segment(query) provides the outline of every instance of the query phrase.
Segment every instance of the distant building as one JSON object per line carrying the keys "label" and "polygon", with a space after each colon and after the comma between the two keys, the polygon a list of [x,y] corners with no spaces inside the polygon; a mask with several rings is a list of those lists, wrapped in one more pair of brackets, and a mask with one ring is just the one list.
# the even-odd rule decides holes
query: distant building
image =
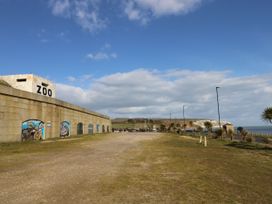
{"label": "distant building", "polygon": [[48,80],[32,74],[22,74],[18,75],[14,75],[0,76],[0,80],[1,79],[8,83],[13,88],[29,92],[34,93],[45,96],[53,98],[57,97],[56,96],[56,91],[55,86],[52,82]]}

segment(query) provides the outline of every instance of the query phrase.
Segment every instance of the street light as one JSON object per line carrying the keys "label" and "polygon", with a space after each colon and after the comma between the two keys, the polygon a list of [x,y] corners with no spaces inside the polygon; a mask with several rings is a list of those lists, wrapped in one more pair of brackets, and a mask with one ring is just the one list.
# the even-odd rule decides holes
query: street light
{"label": "street light", "polygon": [[219,123],[220,130],[221,129],[221,125],[220,116],[220,111],[219,100],[218,89],[221,87],[216,87],[217,99],[218,115]]}
{"label": "street light", "polygon": [[183,116],[184,128],[185,130],[185,105],[183,105]]}

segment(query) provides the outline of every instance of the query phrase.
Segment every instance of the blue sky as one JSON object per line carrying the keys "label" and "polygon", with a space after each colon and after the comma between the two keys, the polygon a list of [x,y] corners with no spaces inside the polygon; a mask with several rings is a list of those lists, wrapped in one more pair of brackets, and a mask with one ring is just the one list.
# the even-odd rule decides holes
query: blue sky
{"label": "blue sky", "polygon": [[[159,78],[166,83],[173,83],[190,76],[206,74],[210,72],[219,73],[221,77],[218,83],[224,84],[226,80],[233,81],[234,79],[246,82],[241,84],[247,86],[250,95],[249,85],[246,84],[248,78],[255,77],[266,81],[262,82],[268,91],[263,93],[268,101],[258,105],[250,115],[254,114],[256,119],[252,119],[251,124],[262,124],[259,118],[260,112],[265,106],[271,105],[271,80],[264,77],[272,74],[272,2],[268,0],[123,0],[116,1],[101,0],[0,0],[0,74],[32,73],[46,77],[58,84],[59,98],[69,100],[64,93],[75,89],[86,95],[96,91],[97,84],[103,84],[105,79],[110,78],[114,81],[121,81],[128,76],[134,78],[134,74],[141,78],[140,73]],[[145,116],[145,112],[152,116],[165,116],[167,112],[178,110],[179,103],[183,104],[202,103],[198,100],[183,100],[182,93],[177,97],[170,95],[163,105],[156,102],[139,102],[140,104],[130,103],[116,107],[109,104],[101,106],[91,101],[70,101],[106,113],[114,117],[125,116]],[[241,117],[237,114],[225,118],[243,124],[248,115]],[[207,106],[200,116],[216,117],[215,113],[212,108]],[[168,73],[180,72],[187,70],[187,75],[180,78],[173,76],[167,79]],[[117,91],[126,93],[124,87],[129,87],[124,83]],[[188,107],[188,113],[195,117],[199,116],[193,109],[190,113]],[[155,110],[153,106],[164,107],[164,111]],[[234,113],[234,109],[225,109],[226,113]],[[139,98],[143,98],[149,92],[142,92]],[[215,90],[205,90],[204,95]],[[259,88],[260,84],[254,83],[254,87]],[[226,88],[226,93],[234,93]],[[143,108],[149,106],[150,112]],[[118,99],[112,98],[117,104]],[[195,94],[202,95],[201,91]],[[210,100],[214,97],[213,93]]]}

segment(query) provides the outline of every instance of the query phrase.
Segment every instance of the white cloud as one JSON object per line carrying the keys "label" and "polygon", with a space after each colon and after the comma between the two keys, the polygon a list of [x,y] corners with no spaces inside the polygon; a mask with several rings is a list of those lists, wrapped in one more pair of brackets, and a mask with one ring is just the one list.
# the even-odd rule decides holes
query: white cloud
{"label": "white cloud", "polygon": [[77,77],[69,76],[68,75],[67,80],[72,83],[74,82],[78,82],[76,83],[80,82],[80,84],[87,82],[85,81],[89,81],[91,80],[93,76],[88,74],[87,74]]}
{"label": "white cloud", "polygon": [[99,13],[99,5],[100,1],[98,0],[50,0],[49,3],[50,8],[52,9],[52,13],[57,16],[61,16],[62,17],[72,19],[77,23],[85,30],[89,31],[90,32],[95,32],[102,29],[106,27],[106,20],[100,18]]}
{"label": "white cloud", "polygon": [[52,8],[52,13],[55,15],[60,15],[68,17],[70,16],[70,7],[71,5],[69,0],[50,0],[49,3],[49,4]]}
{"label": "white cloud", "polygon": [[130,72],[118,73],[91,80],[89,88],[83,88],[61,84],[57,84],[57,89],[58,97],[62,99],[109,115],[113,117],[168,117],[171,111],[173,117],[182,117],[182,105],[186,104],[186,116],[193,118],[217,118],[216,94],[215,87],[220,86],[219,92],[222,118],[233,122],[238,125],[252,125],[261,124],[260,114],[266,106],[272,105],[272,94],[271,96],[272,84],[271,75],[263,76],[232,77],[230,72],[226,72],[210,71],[211,72],[185,70],[179,69],[162,72],[154,70],[139,69]]}
{"label": "white cloud", "polygon": [[103,52],[98,52],[96,53],[90,53],[86,55],[88,56],[85,56],[89,59],[96,60],[104,60],[115,59],[117,58],[117,54],[115,53],[110,53],[110,54]]}
{"label": "white cloud", "polygon": [[100,49],[100,51],[92,53],[87,54],[86,57],[87,58],[93,60],[104,60],[115,59],[119,56],[115,53],[113,52],[110,52],[111,48],[111,44],[107,43],[105,43]]}
{"label": "white cloud", "polygon": [[70,76],[67,77],[67,78],[69,82],[75,82],[76,81],[76,77]]}
{"label": "white cloud", "polygon": [[[106,9],[102,7],[110,7],[115,6],[118,8],[120,3],[124,13],[129,19],[135,21],[139,21],[143,24],[147,24],[152,18],[157,18],[162,16],[171,15],[177,15],[186,14],[192,11],[196,8],[201,5],[202,2],[208,0],[121,0],[118,2],[112,2],[108,0],[48,0],[53,15],[60,16],[65,18],[72,19],[84,29],[90,32],[95,32],[99,30],[103,29],[107,26],[108,22],[107,18],[102,18],[100,10]],[[103,15],[107,15],[105,11]]]}
{"label": "white cloud", "polygon": [[141,21],[141,23],[145,24],[153,17],[159,17],[169,15],[175,15],[186,14],[190,12],[200,5],[204,0],[150,0],[125,0],[124,3],[125,6],[124,11],[130,20],[136,20]]}

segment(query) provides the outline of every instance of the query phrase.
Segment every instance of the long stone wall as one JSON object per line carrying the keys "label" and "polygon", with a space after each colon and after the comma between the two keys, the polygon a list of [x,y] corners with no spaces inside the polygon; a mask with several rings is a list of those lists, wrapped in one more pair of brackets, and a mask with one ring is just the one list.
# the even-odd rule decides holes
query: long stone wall
{"label": "long stone wall", "polygon": [[111,131],[111,121],[109,117],[65,102],[63,101],[32,93],[23,91],[6,86],[0,84],[0,142],[22,141],[23,126],[30,123],[28,121],[40,121],[42,124],[42,138],[45,139],[57,137],[60,137],[61,133],[61,128],[63,121],[67,122],[69,125],[69,135],[75,135],[93,133],[99,133]]}

